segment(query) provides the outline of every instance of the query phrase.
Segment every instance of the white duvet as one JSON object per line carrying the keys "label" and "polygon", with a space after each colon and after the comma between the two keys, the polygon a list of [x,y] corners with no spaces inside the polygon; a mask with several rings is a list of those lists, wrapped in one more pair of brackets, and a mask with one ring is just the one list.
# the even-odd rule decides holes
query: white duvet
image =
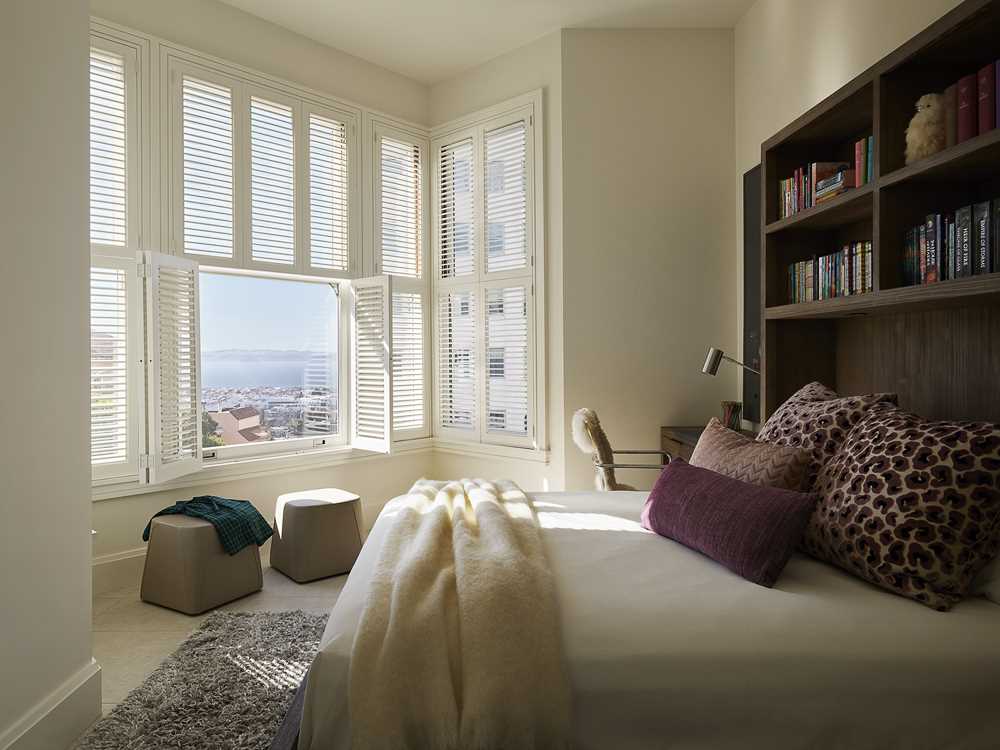
{"label": "white duvet", "polygon": [[[848,750],[929,750],[1000,747],[1000,606],[981,598],[970,599],[943,614],[883,591],[810,558],[794,556],[774,590],[748,583],[696,552],[643,530],[637,520],[647,493],[535,493],[535,499],[557,588],[565,650],[573,691],[575,744],[580,750],[648,748],[715,750],[758,748],[832,748]],[[309,679],[299,747],[305,750],[340,750],[350,747],[348,680],[353,639],[388,520],[378,520],[331,615]]]}

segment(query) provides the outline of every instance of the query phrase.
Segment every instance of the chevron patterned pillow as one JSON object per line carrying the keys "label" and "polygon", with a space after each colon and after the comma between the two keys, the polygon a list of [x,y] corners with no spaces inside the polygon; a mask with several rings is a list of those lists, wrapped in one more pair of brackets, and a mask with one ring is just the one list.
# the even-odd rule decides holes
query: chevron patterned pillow
{"label": "chevron patterned pillow", "polygon": [[748,483],[797,491],[804,489],[808,476],[811,456],[809,452],[799,448],[755,441],[754,439],[724,427],[718,419],[714,418],[707,425],[694,450],[690,460],[691,465],[707,469]]}

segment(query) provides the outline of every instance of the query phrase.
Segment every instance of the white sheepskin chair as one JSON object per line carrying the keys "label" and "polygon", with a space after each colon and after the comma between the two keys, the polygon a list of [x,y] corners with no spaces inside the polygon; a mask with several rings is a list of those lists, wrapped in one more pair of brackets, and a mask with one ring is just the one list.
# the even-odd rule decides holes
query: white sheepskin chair
{"label": "white sheepskin chair", "polygon": [[583,407],[574,413],[571,424],[574,441],[581,451],[591,456],[595,465],[595,486],[598,491],[611,491],[636,490],[632,486],[617,482],[613,466],[614,458],[610,444],[595,411]]}

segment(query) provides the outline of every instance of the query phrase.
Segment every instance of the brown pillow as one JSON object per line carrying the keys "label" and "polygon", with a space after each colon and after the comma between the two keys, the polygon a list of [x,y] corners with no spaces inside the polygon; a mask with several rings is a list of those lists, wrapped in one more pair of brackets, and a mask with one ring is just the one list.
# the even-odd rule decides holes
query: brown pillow
{"label": "brown pillow", "polygon": [[995,555],[1000,537],[1000,426],[987,423],[928,421],[883,403],[869,411],[850,432],[841,449],[824,467],[815,486],[820,498],[807,527],[804,546],[811,555],[834,564],[884,588],[943,611],[949,609],[967,593],[976,574]]}
{"label": "brown pillow", "polygon": [[734,479],[758,485],[800,491],[807,479],[810,457],[809,452],[798,448],[760,442],[723,426],[718,419],[713,418],[705,428],[694,450],[690,460],[691,465],[710,470]]}
{"label": "brown pillow", "polygon": [[823,464],[838,451],[848,432],[876,404],[885,401],[895,404],[897,399],[896,394],[882,393],[843,397],[818,382],[813,382],[800,389],[779,407],[766,422],[756,439],[760,441],[805,449],[811,453],[812,459],[805,491],[811,489]]}

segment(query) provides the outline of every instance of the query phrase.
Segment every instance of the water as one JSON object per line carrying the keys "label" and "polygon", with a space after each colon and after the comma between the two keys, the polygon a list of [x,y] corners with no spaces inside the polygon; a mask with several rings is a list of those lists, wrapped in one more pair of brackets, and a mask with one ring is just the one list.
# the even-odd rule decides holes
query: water
{"label": "water", "polygon": [[202,365],[202,388],[245,388],[259,386],[270,386],[277,387],[300,386],[304,384],[307,361],[251,361],[231,360],[219,361],[205,360]]}

